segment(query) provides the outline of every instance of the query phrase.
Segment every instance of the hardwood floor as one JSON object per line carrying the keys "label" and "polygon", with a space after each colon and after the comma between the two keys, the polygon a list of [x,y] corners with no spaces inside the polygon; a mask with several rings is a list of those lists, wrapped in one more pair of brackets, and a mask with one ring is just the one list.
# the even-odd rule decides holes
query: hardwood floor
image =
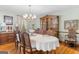
{"label": "hardwood floor", "polygon": [[68,45],[64,43],[60,43],[60,46],[57,50],[56,48],[56,53],[59,54],[79,54],[79,49],[78,51],[79,47],[78,46],[75,48],[68,47]]}
{"label": "hardwood floor", "polygon": [[6,51],[11,54],[12,54],[16,53],[15,45],[13,41],[12,43],[4,44],[5,45],[0,45],[0,51]]}
{"label": "hardwood floor", "polygon": [[[79,54],[79,47],[78,46],[75,48],[71,48],[64,44],[65,43],[60,43],[60,47],[56,49],[56,54]],[[17,53],[16,50],[14,42],[6,44],[3,45],[0,45],[0,51],[5,51],[9,53],[10,54],[19,54],[19,50]],[[53,51],[52,49],[52,53],[53,55]]]}

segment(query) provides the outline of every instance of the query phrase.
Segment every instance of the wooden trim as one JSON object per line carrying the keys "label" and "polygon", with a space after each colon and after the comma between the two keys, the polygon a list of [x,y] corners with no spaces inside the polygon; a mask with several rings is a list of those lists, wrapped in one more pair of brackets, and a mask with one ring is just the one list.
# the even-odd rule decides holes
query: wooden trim
{"label": "wooden trim", "polygon": [[[59,33],[67,33],[69,32],[59,31]],[[78,34],[79,34],[79,33],[75,33]]]}

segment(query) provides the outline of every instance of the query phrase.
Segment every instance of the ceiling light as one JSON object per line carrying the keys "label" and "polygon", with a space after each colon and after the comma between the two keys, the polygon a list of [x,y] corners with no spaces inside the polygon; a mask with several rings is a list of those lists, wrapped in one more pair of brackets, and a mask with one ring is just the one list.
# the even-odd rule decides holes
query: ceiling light
{"label": "ceiling light", "polygon": [[36,14],[35,16],[32,12],[31,6],[32,7],[31,5],[28,5],[28,13],[27,13],[23,15],[24,19],[28,20],[32,20],[36,18]]}

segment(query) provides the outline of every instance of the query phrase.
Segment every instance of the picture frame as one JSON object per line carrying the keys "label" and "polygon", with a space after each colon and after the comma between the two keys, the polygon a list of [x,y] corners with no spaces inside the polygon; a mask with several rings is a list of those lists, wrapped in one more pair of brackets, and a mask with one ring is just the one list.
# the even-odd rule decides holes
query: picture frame
{"label": "picture frame", "polygon": [[13,17],[11,16],[4,16],[4,21],[6,25],[13,25]]}
{"label": "picture frame", "polygon": [[78,25],[79,20],[65,20],[64,23],[64,29],[69,29],[67,28],[71,26],[69,25],[75,26],[76,29],[78,29],[79,23]]}

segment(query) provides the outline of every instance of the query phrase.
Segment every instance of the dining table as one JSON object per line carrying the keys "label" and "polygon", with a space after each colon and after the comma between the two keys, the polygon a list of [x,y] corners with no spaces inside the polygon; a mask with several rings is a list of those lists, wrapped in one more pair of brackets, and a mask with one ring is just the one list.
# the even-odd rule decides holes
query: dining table
{"label": "dining table", "polygon": [[31,44],[32,48],[36,48],[38,50],[47,51],[48,54],[48,51],[55,50],[56,50],[56,48],[60,46],[59,41],[59,39],[58,38],[54,36],[46,35],[39,34],[33,33],[35,34],[30,35]]}

